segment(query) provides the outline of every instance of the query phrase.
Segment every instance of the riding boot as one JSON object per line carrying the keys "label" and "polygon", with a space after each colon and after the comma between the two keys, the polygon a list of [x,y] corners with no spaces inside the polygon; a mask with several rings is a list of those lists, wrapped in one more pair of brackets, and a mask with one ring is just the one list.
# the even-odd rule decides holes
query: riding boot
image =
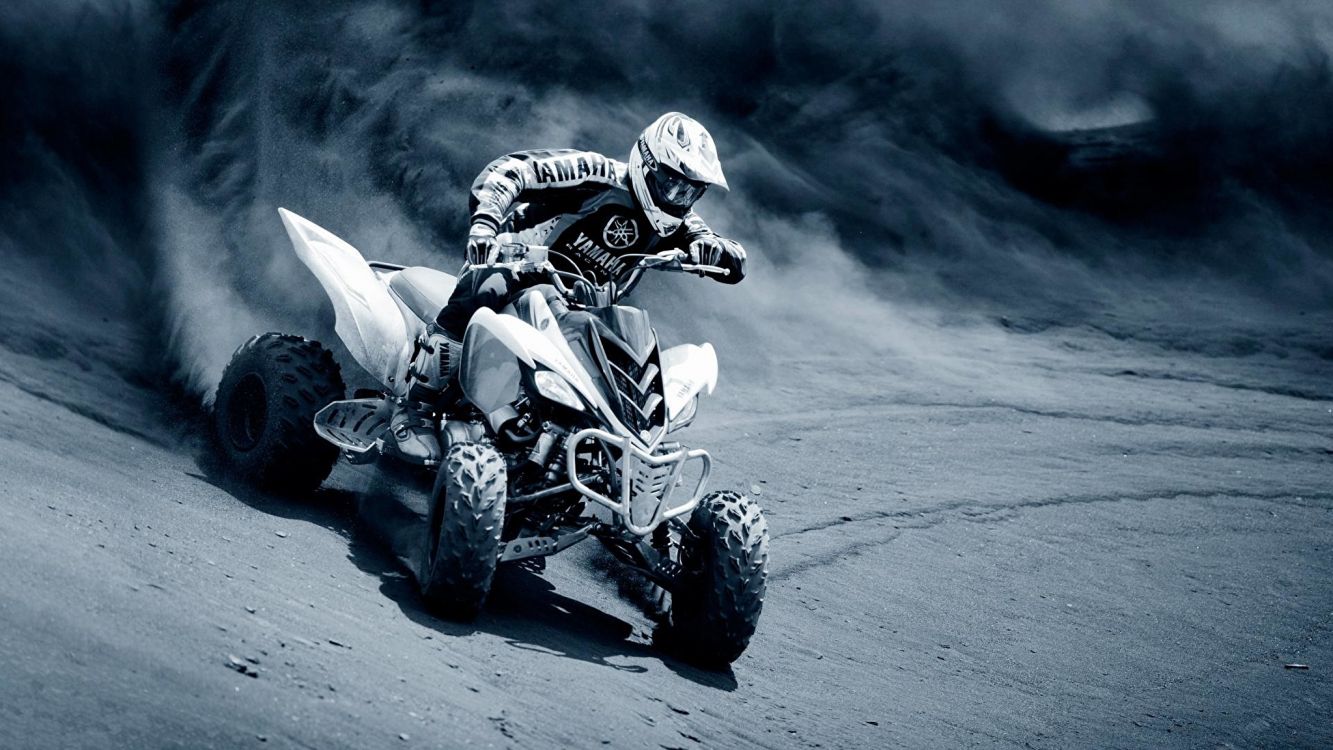
{"label": "riding boot", "polygon": [[389,429],[394,438],[398,453],[408,460],[430,466],[437,465],[441,459],[442,453],[432,412],[444,401],[456,376],[461,345],[433,327],[418,338],[390,419]]}

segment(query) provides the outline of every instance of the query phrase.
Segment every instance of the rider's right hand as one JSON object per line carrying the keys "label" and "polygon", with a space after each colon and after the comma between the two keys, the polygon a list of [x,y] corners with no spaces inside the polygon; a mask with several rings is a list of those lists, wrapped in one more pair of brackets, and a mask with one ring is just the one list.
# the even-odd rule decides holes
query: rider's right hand
{"label": "rider's right hand", "polygon": [[494,229],[482,224],[473,224],[469,234],[466,252],[466,262],[471,265],[488,265],[496,262],[499,249]]}
{"label": "rider's right hand", "polygon": [[713,278],[724,283],[733,284],[738,283],[745,275],[746,253],[742,246],[734,241],[714,236],[707,236],[696,239],[689,244],[688,249],[691,261],[696,264],[719,267],[726,270],[725,274],[704,271],[703,275]]}

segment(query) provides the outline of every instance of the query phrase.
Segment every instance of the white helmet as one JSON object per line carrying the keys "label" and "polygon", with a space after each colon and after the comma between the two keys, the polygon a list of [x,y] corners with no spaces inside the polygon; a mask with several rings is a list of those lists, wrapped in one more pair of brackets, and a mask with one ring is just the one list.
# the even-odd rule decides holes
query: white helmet
{"label": "white helmet", "polygon": [[683,114],[671,112],[663,115],[643,131],[630,155],[629,172],[634,194],[648,219],[660,235],[665,236],[675,231],[693,205],[711,184],[728,189],[712,138],[702,124]]}

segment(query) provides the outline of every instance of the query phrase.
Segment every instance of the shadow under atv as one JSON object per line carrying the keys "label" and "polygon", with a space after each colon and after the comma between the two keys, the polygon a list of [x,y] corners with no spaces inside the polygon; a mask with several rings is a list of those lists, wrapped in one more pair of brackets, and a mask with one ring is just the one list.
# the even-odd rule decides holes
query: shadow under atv
{"label": "shadow under atv", "polygon": [[[336,532],[348,540],[349,558],[359,569],[380,579],[380,591],[414,622],[447,636],[458,637],[482,631],[499,636],[511,647],[575,659],[622,671],[645,672],[645,666],[614,664],[609,659],[620,656],[654,657],[680,676],[702,686],[729,692],[738,685],[730,667],[712,672],[681,661],[656,646],[631,640],[635,629],[631,623],[558,593],[553,584],[521,563],[501,565],[483,613],[471,624],[440,619],[429,611],[414,582],[418,551],[425,530],[426,494],[422,482],[377,479],[376,472],[351,469],[337,472],[329,484],[304,501],[263,492],[231,479],[205,454],[196,459],[203,473],[191,475],[222,490],[252,508],[277,517],[311,523]],[[589,565],[589,574],[606,577],[595,565]]]}

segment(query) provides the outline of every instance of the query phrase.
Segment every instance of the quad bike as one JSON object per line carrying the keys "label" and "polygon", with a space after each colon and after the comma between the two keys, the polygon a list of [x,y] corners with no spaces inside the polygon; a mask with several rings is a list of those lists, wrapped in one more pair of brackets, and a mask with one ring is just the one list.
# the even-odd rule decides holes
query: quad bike
{"label": "quad bike", "polygon": [[378,478],[425,482],[424,529],[413,556],[418,587],[429,606],[444,617],[475,619],[488,595],[498,565],[521,561],[530,566],[591,536],[652,583],[666,641],[701,662],[726,665],[740,656],[754,632],[766,589],[768,529],[760,508],[742,493],[705,490],[712,463],[709,453],[666,439],[694,420],[700,396],[714,390],[718,363],[712,346],[685,344],[662,350],[645,311],[618,304],[649,270],[726,274],[722,268],[686,264],[681,251],[639,256],[619,278],[600,283],[554,268],[544,247],[505,243],[501,261],[524,274],[542,274],[546,283],[528,288],[499,313],[483,308],[474,313],[465,332],[458,378],[462,397],[432,416],[444,452],[439,466],[412,465],[398,453],[388,428],[394,397],[414,345],[451,294],[457,278],[437,270],[366,261],[357,250],[321,227],[284,209],[278,209],[297,254],[322,284],[336,312],[335,331],[352,358],[384,387],[346,400],[344,383],[332,353],[316,341],[272,332],[256,336],[238,348],[224,374],[215,399],[215,423],[221,452],[234,473],[266,489],[297,494],[313,491],[326,479],[338,458],[372,466]]}

